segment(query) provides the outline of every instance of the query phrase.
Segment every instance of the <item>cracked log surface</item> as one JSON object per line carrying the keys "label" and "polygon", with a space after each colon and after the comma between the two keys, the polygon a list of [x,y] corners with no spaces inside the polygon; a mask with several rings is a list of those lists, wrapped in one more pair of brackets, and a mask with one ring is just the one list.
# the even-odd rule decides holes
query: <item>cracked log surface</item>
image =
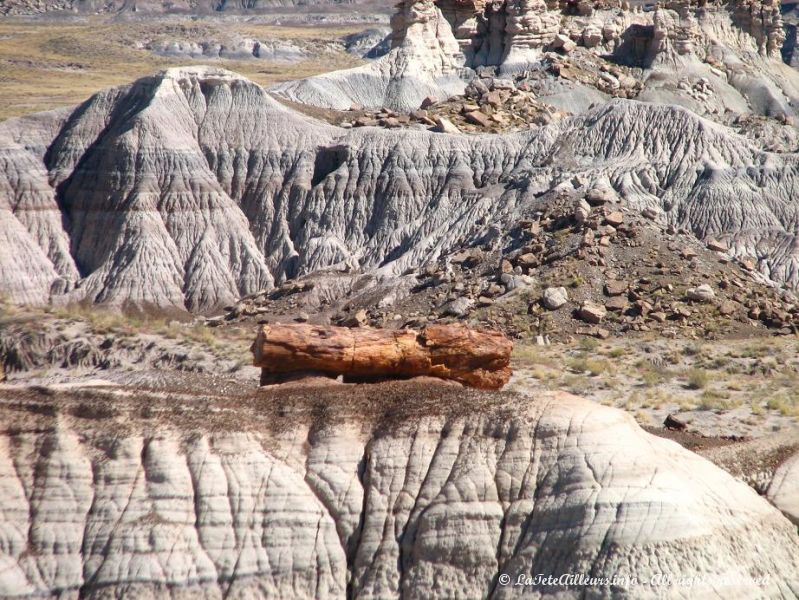
{"label": "cracked log surface", "polygon": [[[706,576],[711,583],[692,587],[616,588],[612,596],[622,598],[795,598],[799,592],[799,539],[795,525],[749,487],[675,443],[646,434],[626,413],[564,394],[529,396],[417,384],[410,381],[309,390],[231,391],[216,397],[126,389],[58,392],[0,390],[0,597],[120,598],[124,597],[207,598],[502,598],[519,595],[521,589],[498,585],[498,575],[547,574]],[[583,597],[584,589],[532,587],[524,589],[528,597]],[[767,586],[718,585],[717,576],[769,577]]]}
{"label": "cracked log surface", "polygon": [[307,371],[323,373],[334,377],[384,379],[420,376],[431,376],[454,381],[481,389],[500,389],[509,381],[511,374],[509,364],[513,344],[502,332],[475,330],[462,325],[443,325],[426,327],[423,331],[407,330],[390,330],[294,324],[288,325],[273,324],[261,326],[253,346],[254,366],[262,368],[262,383],[269,382],[269,376]]}

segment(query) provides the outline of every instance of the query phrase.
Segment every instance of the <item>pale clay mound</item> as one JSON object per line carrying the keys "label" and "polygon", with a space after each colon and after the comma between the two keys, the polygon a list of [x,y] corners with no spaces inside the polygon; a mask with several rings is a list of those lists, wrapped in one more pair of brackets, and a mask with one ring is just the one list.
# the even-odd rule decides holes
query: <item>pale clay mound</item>
{"label": "pale clay mound", "polygon": [[553,188],[565,193],[611,185],[630,210],[654,209],[657,223],[687,228],[700,238],[726,239],[734,256],[757,256],[759,272],[775,281],[797,286],[799,275],[794,224],[799,216],[793,197],[797,176],[797,155],[765,153],[734,132],[679,107],[615,100],[582,115],[526,132],[500,136],[447,135],[423,131],[337,128],[300,115],[278,104],[256,85],[229,72],[199,67],[171,70],[124,87],[101,92],[77,108],[0,122],[0,290],[13,301],[34,304],[75,300],[208,311],[273,285],[274,281],[328,267],[360,268],[391,276],[431,260],[461,244],[478,242],[497,226],[502,229],[535,213],[537,196]]}
{"label": "pale clay mound", "polygon": [[771,502],[792,520],[795,524],[799,525],[799,453],[796,453],[778,468],[767,491],[766,495]]}
{"label": "pale clay mound", "polygon": [[[795,35],[786,41],[779,0],[694,3],[686,0],[658,3],[654,11],[631,10],[626,2],[545,2],[541,0],[510,0],[503,4],[482,2],[462,3],[447,0],[403,0],[392,21],[393,47],[390,53],[371,64],[277,85],[274,92],[294,101],[343,110],[355,104],[370,108],[386,107],[403,111],[416,110],[427,95],[442,99],[462,92],[469,77],[482,67],[491,67],[506,76],[540,68],[548,52],[569,53],[578,47],[610,62],[638,67],[643,88],[637,98],[650,102],[678,103],[700,114],[748,113],[795,116],[799,92],[799,73],[782,62],[782,53],[793,53]],[[608,97],[594,88],[577,82],[562,81],[540,95],[540,99],[576,113]],[[701,78],[708,88],[698,95],[689,87]],[[610,77],[616,88],[623,83]]]}
{"label": "pale clay mound", "polygon": [[[794,598],[799,596],[799,539],[795,526],[749,487],[675,443],[644,433],[627,414],[564,394],[510,399],[505,406],[446,416],[434,408],[381,426],[349,416],[315,423],[278,417],[263,407],[244,432],[241,419],[217,419],[216,431],[202,432],[205,419],[187,404],[158,426],[149,418],[181,402],[174,396],[164,405],[145,399],[133,410],[135,396],[111,398],[106,408],[81,402],[64,404],[56,417],[42,404],[37,416],[18,408],[5,411],[7,427],[0,440],[0,597],[33,597],[58,592],[62,598],[178,597],[233,598],[416,598],[539,597],[583,597],[582,587],[502,586],[499,575],[540,574],[633,575],[645,582],[661,572],[674,578],[704,576],[694,587],[631,585],[612,589],[616,598]],[[230,407],[203,404],[223,416]],[[594,588],[598,597],[609,597],[610,588]],[[5,392],[7,408],[13,406],[13,392]],[[764,588],[750,581],[766,577]]]}

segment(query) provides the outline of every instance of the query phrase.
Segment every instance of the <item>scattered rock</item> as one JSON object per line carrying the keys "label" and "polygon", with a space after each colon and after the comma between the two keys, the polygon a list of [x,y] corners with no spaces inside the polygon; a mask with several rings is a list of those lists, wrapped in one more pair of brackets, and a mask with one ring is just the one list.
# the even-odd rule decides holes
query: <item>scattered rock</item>
{"label": "scattered rock", "polygon": [[605,303],[605,308],[610,311],[615,312],[624,312],[629,306],[629,302],[625,297],[621,296],[617,296],[610,299]]}
{"label": "scattered rock", "polygon": [[658,214],[656,210],[650,207],[646,208],[641,211],[642,216],[646,218],[651,220],[655,220],[657,218],[657,214]]}
{"label": "scattered rock", "polygon": [[435,123],[435,131],[440,133],[455,134],[460,133],[460,129],[447,119],[443,117],[437,117],[434,119]]}
{"label": "scattered rock", "polygon": [[550,310],[556,310],[565,305],[568,301],[568,291],[563,287],[550,287],[545,289],[542,298],[542,302],[545,307]]}
{"label": "scattered rock", "polygon": [[688,425],[686,422],[680,419],[673,414],[669,414],[663,422],[664,426],[668,429],[682,431],[686,429]]}
{"label": "scattered rock", "polygon": [[369,321],[367,311],[364,309],[359,309],[351,316],[343,320],[341,324],[346,327],[363,327],[367,325]]}
{"label": "scattered rock", "polygon": [[751,271],[755,271],[757,267],[757,259],[750,257],[741,257],[740,262],[741,266],[746,270]]}
{"label": "scattered rock", "polygon": [[575,220],[578,224],[582,224],[587,221],[591,213],[591,206],[585,199],[581,199],[576,202],[574,207],[573,216]]}
{"label": "scattered rock", "polygon": [[610,335],[610,331],[604,328],[593,326],[595,327],[581,328],[577,329],[576,334],[599,338],[600,339],[607,339]]}
{"label": "scattered rock", "polygon": [[604,289],[604,293],[608,296],[619,296],[626,293],[629,286],[626,281],[616,280],[610,280],[605,283]]}
{"label": "scattered rock", "polygon": [[444,306],[443,315],[457,317],[459,318],[467,316],[474,304],[474,300],[463,297],[462,298],[458,298],[448,303]]}
{"label": "scattered rock", "polygon": [[589,323],[598,324],[605,318],[607,311],[604,306],[599,305],[589,301],[583,302],[578,311],[578,316],[583,320]]}
{"label": "scattered rock", "polygon": [[439,102],[438,98],[434,96],[426,96],[422,101],[419,108],[423,110],[435,105]]}
{"label": "scattered rock", "polygon": [[707,284],[703,284],[695,288],[690,288],[685,292],[688,299],[699,302],[711,302],[715,297],[715,293],[711,287]]}
{"label": "scattered rock", "polygon": [[507,291],[510,291],[527,287],[532,286],[535,282],[534,278],[524,275],[519,275],[508,273],[503,273],[500,278],[501,282],[505,285]]}
{"label": "scattered rock", "polygon": [[465,120],[470,123],[486,128],[491,125],[491,121],[487,115],[482,112],[478,110],[474,110],[465,114]]}
{"label": "scattered rock", "polygon": [[559,32],[555,37],[553,41],[551,42],[550,47],[555,50],[561,50],[567,54],[571,52],[577,48],[577,44],[567,36]]}
{"label": "scattered rock", "polygon": [[707,248],[713,251],[718,252],[727,252],[729,248],[727,244],[724,242],[713,239],[707,242]]}

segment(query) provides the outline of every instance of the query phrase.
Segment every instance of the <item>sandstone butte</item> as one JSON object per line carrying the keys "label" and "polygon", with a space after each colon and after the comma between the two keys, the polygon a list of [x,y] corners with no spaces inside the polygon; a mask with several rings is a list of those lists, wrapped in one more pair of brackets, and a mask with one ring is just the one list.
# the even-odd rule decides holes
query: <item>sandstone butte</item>
{"label": "sandstone butte", "polygon": [[262,384],[279,381],[286,375],[312,373],[335,377],[343,375],[346,381],[361,381],[422,376],[433,376],[481,389],[501,389],[512,376],[509,364],[513,343],[500,331],[475,330],[462,325],[443,325],[429,326],[422,330],[385,330],[370,328],[352,328],[303,324],[268,324],[260,328],[252,348],[254,365],[262,369]]}

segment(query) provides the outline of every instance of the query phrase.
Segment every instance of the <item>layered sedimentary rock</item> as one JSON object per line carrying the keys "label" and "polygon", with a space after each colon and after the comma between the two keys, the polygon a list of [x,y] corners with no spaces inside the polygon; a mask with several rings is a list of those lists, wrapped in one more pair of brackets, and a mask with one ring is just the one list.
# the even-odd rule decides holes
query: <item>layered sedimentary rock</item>
{"label": "layered sedimentary rock", "polygon": [[281,280],[323,268],[364,269],[386,278],[432,260],[460,245],[480,242],[495,228],[503,229],[535,213],[537,196],[554,188],[566,194],[581,186],[612,187],[630,210],[652,209],[662,222],[689,229],[700,238],[728,239],[732,255],[758,258],[756,269],[777,283],[799,284],[799,263],[793,223],[799,218],[793,198],[799,157],[764,153],[733,132],[679,107],[616,100],[582,115],[525,132],[501,136],[444,135],[425,131],[361,129],[345,130],[315,121],[282,107],[255,84],[228,72],[196,68],[169,71],[127,87],[100,93],[75,110],[6,121],[0,125],[0,213],[5,222],[0,249],[0,290],[15,301],[33,303],[79,300],[208,311]]}
{"label": "layered sedimentary rock", "polygon": [[544,0],[509,0],[506,5],[505,51],[501,62],[507,69],[519,65],[523,68],[531,63],[536,57],[535,53],[551,43],[559,31],[561,17],[559,13],[548,10]]}
{"label": "layered sedimentary rock", "polygon": [[426,96],[444,97],[462,92],[472,67],[503,64],[509,70],[527,67],[539,57],[543,48],[553,41],[559,29],[560,12],[549,10],[543,0],[512,0],[508,2],[407,0],[400,4],[392,20],[393,47],[391,52],[374,63],[353,69],[321,75],[275,86],[275,92],[292,100],[344,110],[355,104],[370,107],[386,106],[404,110],[414,110]]}
{"label": "layered sedimentary rock", "polygon": [[405,2],[399,5],[397,13],[392,18],[392,49],[387,55],[367,65],[282,84],[275,88],[282,96],[305,103],[346,110],[354,105],[369,106],[393,106],[417,108],[425,96],[460,94],[465,85],[459,74],[465,63],[461,47],[453,32],[453,24],[445,18],[440,7],[432,0],[422,0],[415,2]]}
{"label": "layered sedimentary rock", "polygon": [[[763,115],[795,115],[791,102],[785,102],[781,94],[794,98],[799,87],[799,78],[780,61],[786,39],[778,0],[738,0],[728,3],[681,0],[659,3],[653,12],[623,10],[606,3],[546,3],[542,0],[515,0],[487,2],[454,2],[450,0],[407,0],[400,5],[393,23],[395,49],[373,65],[313,77],[277,86],[275,92],[295,101],[346,110],[353,102],[372,108],[383,106],[398,110],[414,110],[425,96],[447,97],[464,89],[455,75],[468,82],[479,67],[490,66],[507,75],[545,68],[544,54],[548,49],[569,52],[579,44],[599,56],[613,55],[615,62],[642,67],[646,90],[641,99],[681,103],[703,114],[752,111]],[[674,93],[673,87],[683,79],[710,78],[716,97],[704,107],[685,100],[685,94]],[[435,49],[446,60],[427,60],[430,55],[414,51],[418,43]],[[374,86],[368,93],[353,94],[354,87],[368,78]],[[410,26],[418,21],[407,15],[425,14],[424,21],[432,24],[424,29]],[[591,93],[575,85],[567,92],[583,96]],[[416,72],[426,73],[423,82],[405,75]],[[587,105],[597,100],[595,92],[590,100],[581,103]]]}
{"label": "layered sedimentary rock", "polygon": [[[588,588],[620,597],[684,598],[686,578],[691,579],[690,597],[787,598],[799,595],[799,537],[793,524],[746,485],[674,443],[648,435],[627,414],[562,394],[535,398],[489,395],[406,384],[313,393],[305,398],[287,393],[238,400],[159,400],[142,391],[130,395],[31,397],[20,403],[7,391],[2,394],[4,431],[0,435],[0,596],[29,599],[58,593],[61,598],[156,597],[357,598],[506,598],[526,594],[580,596],[588,589],[578,583],[510,585],[526,575],[618,577],[616,587],[589,584]],[[209,410],[214,414],[214,431],[208,428]]]}
{"label": "layered sedimentary rock", "polygon": [[689,0],[678,0],[661,4],[654,15],[654,43],[651,49],[653,56],[660,55],[661,60],[667,60],[674,55],[686,55],[697,53],[703,60],[719,49],[712,46],[726,45],[743,47],[748,50],[754,50],[762,56],[779,60],[785,38],[779,0],[767,0],[763,2],[757,0],[736,2],[728,5],[721,3],[698,4]]}

